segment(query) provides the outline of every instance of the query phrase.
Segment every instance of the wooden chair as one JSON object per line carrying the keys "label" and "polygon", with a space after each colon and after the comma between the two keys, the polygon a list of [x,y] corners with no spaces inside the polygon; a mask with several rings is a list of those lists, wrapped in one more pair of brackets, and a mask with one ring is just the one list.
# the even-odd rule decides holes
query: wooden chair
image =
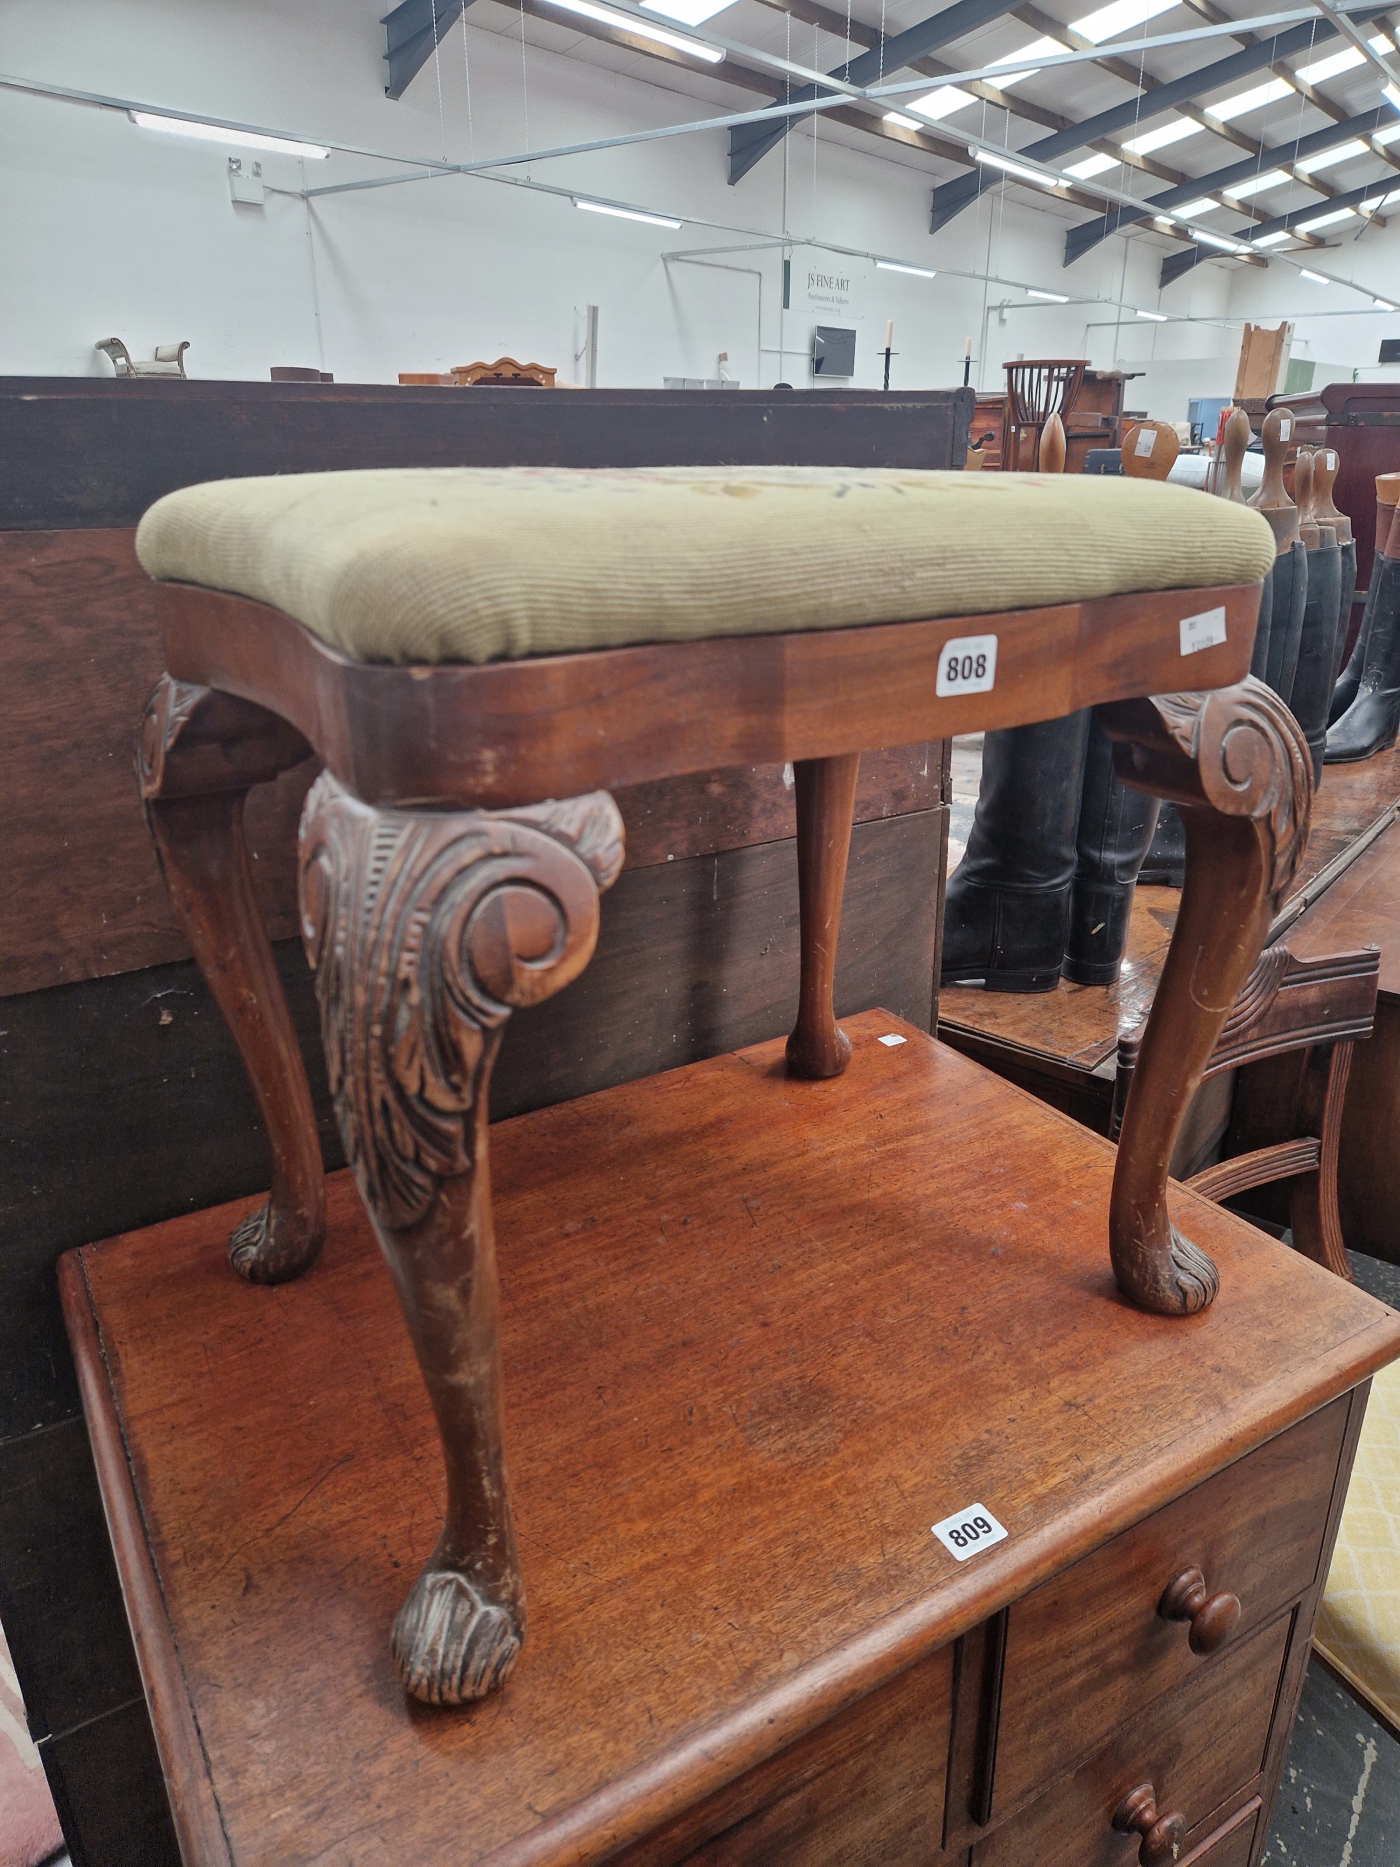
{"label": "wooden chair", "polygon": [[1007,381],[1005,441],[1001,466],[1008,471],[1022,468],[1023,436],[1032,436],[1028,450],[1032,464],[1038,463],[1041,432],[1051,416],[1067,417],[1073,408],[1088,364],[1086,360],[1045,359],[1021,360],[1004,364]]}
{"label": "wooden chair", "polygon": [[[1271,538],[1251,513],[1169,489],[1084,479],[734,468],[611,473],[388,472],[227,481],[170,495],[145,516],[137,549],[154,577],[168,671],[149,701],[137,742],[140,787],[177,914],[253,1081],[272,1147],[270,1202],[229,1240],[234,1269],[255,1282],[294,1277],[316,1257],[325,1231],[322,1169],[305,1074],[252,890],[241,822],[246,792],[315,751],[326,765],[308,797],[300,837],[302,939],[316,972],[329,1075],[346,1151],[391,1271],[444,1442],[449,1496],[443,1536],[396,1620],[394,1657],[408,1690],[430,1702],[460,1702],[499,1686],[519,1653],[524,1604],[504,1469],[487,1123],[488,1081],[506,1018],[576,979],[596,942],[600,896],[622,867],[623,825],[608,788],[735,763],[794,764],[802,965],[788,1073],[816,1081],[842,1072],[851,1050],[832,1013],[835,954],[860,750],[1026,722],[1098,704],[1124,780],[1183,806],[1189,857],[1180,914],[1124,1115],[1108,1221],[1110,1258],[1120,1289],[1145,1309],[1180,1317],[1213,1301],[1216,1267],[1167,1217],[1166,1169],[1178,1127],[1303,850],[1312,789],[1307,750],[1287,709],[1246,671]],[[1217,569],[1213,584],[1079,598],[1073,591],[1139,526],[1157,550],[1122,573],[1134,585]],[[1211,611],[1220,623],[1213,642],[1188,648],[1184,622]],[[1057,592],[1050,607],[1025,607],[1029,587]]]}
{"label": "wooden chair", "polygon": [[[1201,1080],[1244,1066],[1254,1066],[1249,1093],[1237,1092],[1236,1112],[1226,1143],[1229,1156],[1187,1178],[1185,1185],[1219,1203],[1241,1193],[1281,1183],[1286,1190],[1294,1248],[1340,1276],[1351,1279],[1339,1218],[1337,1171],[1342,1117],[1354,1043],[1369,1038],[1374,1026],[1381,952],[1376,947],[1316,958],[1298,958],[1284,945],[1275,945],[1261,955],[1222,1028]],[[1141,1048],[1144,1026],[1120,1038],[1111,1137],[1116,1139]]]}

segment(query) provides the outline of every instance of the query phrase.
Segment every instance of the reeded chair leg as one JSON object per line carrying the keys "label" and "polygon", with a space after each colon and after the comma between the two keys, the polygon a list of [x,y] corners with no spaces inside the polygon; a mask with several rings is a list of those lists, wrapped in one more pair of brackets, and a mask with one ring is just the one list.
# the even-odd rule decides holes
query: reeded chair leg
{"label": "reeded chair leg", "polygon": [[276,1283],[295,1277],[315,1261],[325,1234],[323,1172],[314,1112],[302,1059],[255,896],[243,829],[244,804],[251,785],[268,781],[309,755],[309,747],[287,723],[255,705],[165,675],[148,700],[137,742],[137,772],[149,824],[177,920],[234,1040],[259,1106],[272,1157],[269,1202],[236,1227],[229,1240],[229,1260],[236,1273],[254,1283]]}
{"label": "reeded chair leg", "polygon": [[324,773],[308,796],[300,833],[302,937],[314,968],[330,1080],[346,1152],[391,1274],[439,1428],[445,1457],[448,1505],[440,1540],[396,1618],[392,1645],[399,1676],[412,1695],[432,1704],[464,1703],[498,1688],[514,1666],[524,1633],[525,1606],[512,1529],[504,1455],[496,1274],[488,1157],[487,1090],[503,1027],[512,1009],[540,1002],[576,978],[594,952],[600,895],[622,867],[622,819],[606,793],[506,812],[371,809]]}
{"label": "reeded chair leg", "polygon": [[849,1063],[850,1042],[835,1022],[833,994],[837,945],[852,826],[859,754],[795,762],[801,946],[801,969],[798,1020],[785,1048],[789,1073],[802,1078],[823,1079],[839,1075]]}
{"label": "reeded chair leg", "polygon": [[1118,1287],[1144,1307],[1165,1314],[1187,1314],[1207,1306],[1217,1293],[1218,1275],[1209,1257],[1171,1225],[1166,1203],[1167,1170],[1178,1131],[1227,1017],[1259,953],[1273,912],[1297,869],[1305,845],[1312,798],[1312,761],[1298,724],[1271,689],[1250,676],[1240,686],[1204,694],[1175,694],[1100,708],[1099,716],[1115,747],[1116,768],[1124,783],[1178,803],[1186,827],[1187,861],[1179,914],[1124,1111],[1110,1205],[1110,1250]]}

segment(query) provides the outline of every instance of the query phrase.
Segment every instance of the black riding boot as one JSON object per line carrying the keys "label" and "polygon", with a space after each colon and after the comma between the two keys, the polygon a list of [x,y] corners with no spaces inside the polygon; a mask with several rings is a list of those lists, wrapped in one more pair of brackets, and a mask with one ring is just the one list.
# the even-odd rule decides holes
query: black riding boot
{"label": "black riding boot", "polygon": [[1184,825],[1176,806],[1163,802],[1149,847],[1140,869],[1138,880],[1151,885],[1164,885],[1179,889],[1183,886],[1185,863],[1185,842]]}
{"label": "black riding boot", "polygon": [[[1364,668],[1375,601],[1385,560],[1379,550],[1373,558],[1370,586],[1367,593],[1361,622],[1351,655],[1335,684],[1329,711],[1329,725],[1336,723],[1350,707],[1356,696]],[[1353,592],[1355,579],[1354,557],[1355,547],[1353,542]],[[1343,620],[1349,620],[1349,609]]]}
{"label": "black riding boot", "polygon": [[1357,693],[1349,709],[1327,733],[1325,759],[1329,763],[1361,760],[1394,745],[1400,725],[1400,560],[1376,559],[1381,574],[1374,579],[1375,597],[1365,662]]}
{"label": "black riding boot", "polygon": [[1263,679],[1287,703],[1292,687],[1299,651],[1307,596],[1308,554],[1302,539],[1297,539],[1291,548],[1276,557],[1272,575],[1272,604],[1268,651],[1268,667]]}
{"label": "black riding boot", "polygon": [[1323,749],[1327,734],[1326,718],[1335,661],[1341,591],[1341,547],[1333,543],[1308,552],[1308,587],[1298,660],[1288,704],[1307,740],[1312,757],[1315,781],[1321,781]]}
{"label": "black riding boot", "polygon": [[1117,979],[1126,944],[1136,880],[1157,823],[1160,800],[1127,787],[1114,774],[1111,743],[1096,719],[1091,723],[1079,819],[1068,945],[1062,969],[1065,978],[1081,985],[1110,985]]}
{"label": "black riding boot", "polygon": [[1090,720],[1088,709],[1035,725],[990,731],[984,736],[982,776],[974,822],[964,857],[949,880],[946,897],[941,978],[943,985],[982,982],[992,992],[1049,992],[1057,982],[1066,948],[1077,827]]}
{"label": "black riding boot", "polygon": [[1264,580],[1252,654],[1250,672],[1262,680],[1267,677],[1268,651],[1271,632],[1274,579],[1274,571],[1272,565]]}

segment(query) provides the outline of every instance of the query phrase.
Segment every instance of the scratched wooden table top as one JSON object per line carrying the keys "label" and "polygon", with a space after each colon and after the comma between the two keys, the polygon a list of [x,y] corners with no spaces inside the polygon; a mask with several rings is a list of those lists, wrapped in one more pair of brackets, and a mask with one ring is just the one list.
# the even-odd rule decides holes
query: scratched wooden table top
{"label": "scratched wooden table top", "polygon": [[[98,1331],[83,1359],[88,1415],[115,1428],[104,1486],[135,1485],[144,1530],[119,1555],[129,1593],[134,1566],[151,1565],[178,1659],[173,1706],[196,1736],[236,1867],[391,1867],[412,1859],[509,1862],[601,1859],[615,1815],[635,1790],[679,1807],[1024,1592],[1400,1353],[1400,1316],[1191,1194],[1174,1190],[1174,1219],[1218,1260],[1222,1293],[1204,1314],[1172,1320],[1135,1311],[1113,1289],[1105,1245],[1112,1149],[1093,1134],[883,1011],[846,1019],[854,1056],[844,1077],[816,1084],[786,1078],[777,1041],[500,1123],[492,1130],[509,1455],[530,1618],[524,1655],[504,1692],[474,1708],[438,1712],[408,1701],[392,1675],[386,1629],[441,1520],[440,1459],[423,1390],[353,1184],[333,1177],[326,1255],[303,1280],[277,1288],[244,1286],[227,1269],[222,1242],[238,1206],[191,1215],[67,1255],[66,1296]],[[1010,1534],[972,1561],[955,1562],[930,1527],[973,1502],[988,1506]]]}

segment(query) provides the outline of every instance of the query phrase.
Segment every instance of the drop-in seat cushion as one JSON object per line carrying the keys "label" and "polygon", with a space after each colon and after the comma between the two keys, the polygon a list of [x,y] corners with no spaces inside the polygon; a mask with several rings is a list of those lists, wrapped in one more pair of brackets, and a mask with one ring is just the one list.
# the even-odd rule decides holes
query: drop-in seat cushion
{"label": "drop-in seat cushion", "polygon": [[477,662],[642,643],[809,630],[1039,607],[1131,592],[1236,585],[1261,580],[1274,560],[1273,532],[1256,512],[1194,490],[1121,478],[916,471],[737,467],[617,470],[489,469],[374,470],[238,479],[192,486],[160,499],[142,519],[135,548],[151,575],[235,593],[283,610],[352,661]]}

